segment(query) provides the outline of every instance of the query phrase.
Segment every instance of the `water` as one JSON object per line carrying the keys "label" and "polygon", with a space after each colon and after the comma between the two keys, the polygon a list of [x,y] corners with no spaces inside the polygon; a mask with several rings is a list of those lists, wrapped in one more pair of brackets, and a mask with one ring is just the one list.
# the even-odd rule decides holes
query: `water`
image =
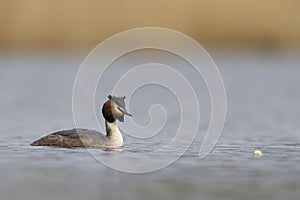
{"label": "water", "polygon": [[[198,159],[198,151],[203,137],[200,133],[195,142],[179,160],[170,166],[154,173],[136,175],[118,172],[102,165],[84,149],[62,149],[46,147],[30,147],[28,144],[35,139],[57,130],[70,128],[74,126],[72,115],[72,87],[77,70],[85,54],[77,53],[64,54],[49,52],[26,54],[0,54],[0,89],[1,93],[0,108],[0,199],[15,199],[111,199],[211,199],[300,199],[299,165],[300,157],[300,103],[299,54],[271,53],[237,50],[239,51],[213,51],[211,54],[219,67],[224,79],[228,100],[228,109],[226,123],[221,138],[211,153],[203,160]],[[165,141],[142,140],[138,142],[125,136],[125,148],[119,154],[126,155],[130,152],[151,151],[159,142],[164,143]],[[257,158],[253,156],[253,149],[262,149],[264,156]],[[111,152],[99,150],[99,154],[104,157],[114,156]],[[137,158],[131,157],[127,162],[135,162]],[[156,160],[168,155],[158,154]],[[174,148],[171,153],[177,153]]]}

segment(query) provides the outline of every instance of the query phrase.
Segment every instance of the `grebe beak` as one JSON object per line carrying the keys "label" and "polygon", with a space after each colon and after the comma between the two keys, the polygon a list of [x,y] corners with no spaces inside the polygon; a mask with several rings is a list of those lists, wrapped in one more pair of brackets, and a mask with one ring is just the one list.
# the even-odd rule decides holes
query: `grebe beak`
{"label": "grebe beak", "polygon": [[125,115],[132,117],[132,114],[127,111],[123,108],[121,107],[117,107],[119,111],[120,111]]}

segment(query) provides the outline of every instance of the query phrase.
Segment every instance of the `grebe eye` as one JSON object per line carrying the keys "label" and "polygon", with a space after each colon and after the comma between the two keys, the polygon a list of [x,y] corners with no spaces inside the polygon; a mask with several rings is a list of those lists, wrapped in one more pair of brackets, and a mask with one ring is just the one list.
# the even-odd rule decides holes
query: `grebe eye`
{"label": "grebe eye", "polygon": [[124,114],[125,110],[121,107],[118,106],[117,109]]}

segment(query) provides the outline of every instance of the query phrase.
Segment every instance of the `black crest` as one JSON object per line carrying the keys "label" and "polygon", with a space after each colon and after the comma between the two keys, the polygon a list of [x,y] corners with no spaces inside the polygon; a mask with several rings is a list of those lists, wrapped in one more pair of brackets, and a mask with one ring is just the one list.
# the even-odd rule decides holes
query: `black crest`
{"label": "black crest", "polygon": [[118,97],[110,95],[108,97],[109,99],[114,101],[115,102],[121,107],[125,109],[125,98],[127,97],[124,96]]}

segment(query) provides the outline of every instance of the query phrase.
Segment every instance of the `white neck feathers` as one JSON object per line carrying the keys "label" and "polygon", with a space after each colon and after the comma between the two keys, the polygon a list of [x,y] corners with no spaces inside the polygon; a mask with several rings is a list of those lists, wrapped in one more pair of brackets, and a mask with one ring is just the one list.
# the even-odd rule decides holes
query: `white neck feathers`
{"label": "white neck feathers", "polygon": [[112,123],[107,122],[109,121],[105,121],[106,131],[106,136],[110,141],[111,139],[113,143],[117,145],[122,146],[123,144],[123,138],[121,133],[119,129],[118,130],[117,122],[115,121]]}

